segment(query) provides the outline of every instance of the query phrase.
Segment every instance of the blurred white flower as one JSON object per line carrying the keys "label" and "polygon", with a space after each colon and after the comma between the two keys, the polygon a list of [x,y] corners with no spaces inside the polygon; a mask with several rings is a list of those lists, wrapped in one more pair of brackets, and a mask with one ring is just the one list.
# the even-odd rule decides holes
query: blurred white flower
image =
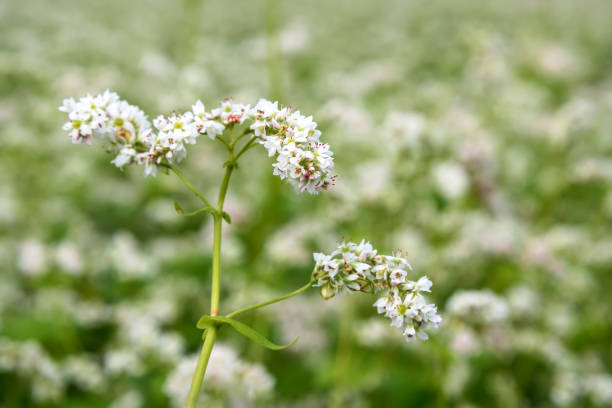
{"label": "blurred white flower", "polygon": [[457,396],[461,394],[471,375],[469,365],[460,358],[451,364],[444,377],[444,388],[446,393],[451,396]]}
{"label": "blurred white flower", "polygon": [[148,51],[141,56],[139,63],[140,68],[146,73],[152,76],[157,77],[162,79],[171,77],[175,74],[177,69],[173,62],[160,52]]}
{"label": "blurred white flower", "polygon": [[354,105],[350,102],[339,99],[332,99],[323,106],[318,114],[319,117],[332,122],[344,130],[351,134],[351,138],[346,141],[350,144],[355,142],[357,139],[366,143],[371,137],[373,130],[373,122],[370,113],[365,109],[359,106]]}
{"label": "blurred white flower", "polygon": [[254,399],[270,393],[274,387],[275,383],[275,379],[266,371],[264,367],[258,364],[242,363],[241,368],[240,366],[239,380],[245,388],[247,395],[249,399]]}
{"label": "blurred white flower", "polygon": [[566,77],[571,77],[577,74],[581,69],[581,62],[577,55],[569,49],[558,43],[553,43],[540,46],[534,50],[536,54],[533,60],[538,68],[545,74],[553,77],[557,77],[561,78]]}
{"label": "blurred white flower", "polygon": [[184,345],[184,340],[179,334],[175,333],[164,333],[159,336],[156,348],[157,349],[156,353],[161,359],[169,362],[174,363],[178,362],[183,353]]}
{"label": "blurred white flower", "polygon": [[144,367],[140,358],[139,358],[137,350],[125,348],[123,349],[112,349],[107,351],[104,355],[104,370],[110,377],[118,376],[123,374],[132,375],[138,375],[143,372]]}
{"label": "blurred white flower", "polygon": [[437,164],[433,170],[433,177],[439,192],[447,199],[457,199],[463,196],[469,186],[469,177],[463,166],[457,163],[447,162],[442,162],[444,163]]}
{"label": "blurred white flower", "polygon": [[385,191],[389,186],[392,177],[390,165],[386,162],[381,162],[377,160],[362,163],[355,169],[356,173],[356,183],[354,183],[353,194],[357,194],[360,198],[374,200],[379,200]]}
{"label": "blurred white flower", "polygon": [[586,376],[584,379],[584,390],[585,392],[595,404],[603,406],[608,406],[612,405],[612,375],[608,374],[594,374]]}
{"label": "blurred white flower", "polygon": [[41,274],[46,270],[47,264],[47,252],[45,246],[40,241],[33,239],[28,239],[20,245],[17,260],[17,266],[22,273],[28,276],[37,276]]}
{"label": "blurred white flower", "polygon": [[65,385],[60,371],[56,363],[51,359],[37,342],[30,340],[23,342],[17,342],[6,339],[0,337],[0,372],[5,371],[14,372],[22,377],[31,381],[31,393],[34,400],[40,403],[44,403],[57,401],[61,397]]}
{"label": "blurred white flower", "polygon": [[109,252],[109,257],[113,267],[118,271],[119,277],[126,280],[131,279],[138,279],[148,277],[156,273],[156,270],[150,261],[141,251],[135,238],[129,232],[121,232],[114,234]]}
{"label": "blurred white flower", "polygon": [[310,35],[306,25],[299,23],[294,23],[284,28],[280,33],[280,48],[284,54],[295,54],[301,52],[308,46]]}
{"label": "blurred white flower", "polygon": [[337,305],[328,304],[320,302],[320,298],[316,297],[303,296],[294,298],[291,302],[280,303],[271,307],[270,310],[273,315],[283,343],[287,344],[293,341],[296,337],[296,333],[300,333],[300,338],[298,342],[288,350],[298,353],[304,352],[313,353],[321,352],[328,344],[329,340],[325,329],[323,325],[323,318],[334,315],[337,310]]}
{"label": "blurred white flower", "polygon": [[509,313],[508,305],[505,299],[488,290],[462,290],[454,293],[448,300],[446,306],[447,313],[467,320],[479,323],[491,324],[505,321],[508,317]]}
{"label": "blurred white flower", "polygon": [[273,234],[266,245],[266,255],[273,261],[297,265],[302,264],[310,259],[309,245],[314,241],[319,242],[331,239],[331,233],[329,230],[329,225],[324,218],[318,219],[309,218],[296,218],[284,225]]}
{"label": "blurred white flower", "polygon": [[143,398],[140,392],[135,390],[131,390],[122,394],[112,402],[109,408],[139,408],[143,406]]}
{"label": "blurred white flower", "polygon": [[55,260],[60,269],[70,275],[76,276],[82,272],[83,266],[83,261],[80,253],[77,247],[73,243],[67,242],[63,242],[55,248]]}
{"label": "blurred white flower", "polygon": [[221,388],[229,385],[233,381],[237,371],[240,367],[240,360],[235,349],[228,345],[216,343],[212,352],[205,376],[205,381],[210,382],[213,386]]}
{"label": "blurred white flower", "polygon": [[416,112],[407,112],[391,111],[387,116],[383,125],[384,131],[383,135],[392,146],[396,146],[402,148],[416,149],[420,148],[426,127],[425,117],[421,114]]}
{"label": "blurred white flower", "polygon": [[371,318],[366,320],[365,320],[358,323],[355,328],[355,337],[363,345],[371,347],[378,347],[386,345],[391,341],[396,338],[394,331],[391,328],[389,324],[377,318]]}
{"label": "blurred white flower", "polygon": [[563,407],[572,405],[580,394],[580,385],[578,376],[574,373],[559,373],[555,378],[554,384],[551,391],[551,400],[557,405]]}
{"label": "blurred white flower", "polygon": [[83,390],[91,392],[102,392],[106,386],[106,382],[102,370],[96,361],[91,356],[77,355],[70,355],[63,364],[63,375],[67,382],[71,382]]}
{"label": "blurred white flower", "polygon": [[535,290],[528,286],[515,286],[509,291],[507,296],[511,314],[522,319],[531,319],[538,316],[541,311],[540,299],[538,294]]}
{"label": "blurred white flower", "polygon": [[463,328],[455,333],[454,334],[451,345],[452,349],[459,355],[468,355],[476,351],[480,346],[480,342],[477,335],[472,330],[467,328]]}
{"label": "blurred white flower", "polygon": [[171,405],[174,407],[183,407],[187,398],[193,374],[195,370],[198,358],[198,355],[193,355],[186,357],[177,364],[172,372],[168,376],[164,384],[164,391],[171,401]]}
{"label": "blurred white flower", "polygon": [[[241,360],[233,348],[222,343],[216,343],[211,354],[205,376],[205,381],[207,385],[200,395],[200,403],[204,402],[202,396],[206,391],[207,387],[211,387],[215,392],[221,392],[233,398],[243,394],[251,402],[268,394],[274,386],[275,381],[263,366]],[[192,355],[184,358],[180,361],[172,373],[168,376],[164,386],[164,391],[170,398],[172,406],[179,407],[184,406],[189,390],[192,376],[198,360],[198,355]]]}

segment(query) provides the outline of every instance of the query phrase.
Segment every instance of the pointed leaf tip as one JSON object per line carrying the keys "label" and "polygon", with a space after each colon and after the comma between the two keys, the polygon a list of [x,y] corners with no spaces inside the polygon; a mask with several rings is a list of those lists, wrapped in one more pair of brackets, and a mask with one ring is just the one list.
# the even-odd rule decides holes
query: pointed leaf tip
{"label": "pointed leaf tip", "polygon": [[281,350],[286,349],[294,345],[299,340],[299,336],[292,342],[286,345],[278,345],[272,342],[249,326],[236,320],[222,316],[210,316],[206,315],[201,317],[196,326],[201,329],[207,329],[215,325],[222,324],[227,324],[246,337],[258,344],[272,350]]}
{"label": "pointed leaf tip", "polygon": [[223,219],[228,223],[226,224],[231,224],[232,221],[230,216],[227,212],[223,212],[222,215]]}

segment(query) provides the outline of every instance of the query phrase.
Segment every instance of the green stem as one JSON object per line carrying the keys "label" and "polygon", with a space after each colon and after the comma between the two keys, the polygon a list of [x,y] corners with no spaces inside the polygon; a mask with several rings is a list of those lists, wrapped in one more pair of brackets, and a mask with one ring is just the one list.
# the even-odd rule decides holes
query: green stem
{"label": "green stem", "polygon": [[200,354],[192,381],[192,382],[188,396],[186,407],[189,408],[195,408],[197,403],[198,398],[205,373],[216,337],[217,327],[212,327],[206,331],[206,337],[202,348]]}
{"label": "green stem", "polygon": [[237,315],[269,305],[284,300],[302,293],[311,288],[315,281],[311,280],[308,284],[288,294],[266,301],[255,304],[248,307],[243,308],[226,315],[226,317],[231,318]]}
{"label": "green stem", "polygon": [[231,148],[229,144],[221,137],[217,135],[216,138],[218,140],[224,144],[229,151]]}
{"label": "green stem", "polygon": [[239,157],[251,148],[254,144],[257,138],[255,136],[248,141],[245,145],[237,154],[234,159],[234,160],[238,160]]}
{"label": "green stem", "polygon": [[[214,217],[213,249],[210,315],[217,316],[219,312],[220,286],[221,258],[222,217],[223,211],[223,207],[229,184],[229,182],[234,166],[233,164],[227,164],[226,171],[220,189]],[[187,408],[195,408],[209,359],[216,339],[216,328],[207,329],[206,337],[198,361],[192,382],[187,402]],[[234,161],[233,147],[229,148],[230,161]]]}
{"label": "green stem", "polygon": [[[226,170],[219,194],[217,205],[217,211],[220,216],[223,211],[223,206],[228,187],[230,178],[234,168],[234,164],[230,163],[226,166]],[[233,150],[230,155],[230,162],[234,162],[236,160],[233,156]]]}
{"label": "green stem", "polygon": [[213,250],[212,271],[211,284],[211,297],[210,316],[218,316],[220,289],[220,261],[221,243],[222,217],[218,216],[214,216]]}
{"label": "green stem", "polygon": [[238,142],[238,141],[242,139],[242,137],[243,137],[251,132],[251,129],[248,127],[244,129],[238,137],[234,140],[233,145],[235,146]]}
{"label": "green stem", "polygon": [[182,173],[178,168],[172,165],[166,165],[164,166],[168,168],[175,173],[180,180],[207,206],[214,210],[214,208],[206,198],[187,180]]}
{"label": "green stem", "polygon": [[[223,207],[230,179],[234,166],[230,163],[226,168],[226,170],[219,193],[217,204],[217,212],[214,219],[213,255],[212,274],[211,301],[211,316],[217,316],[219,309],[220,283],[221,240]],[[230,152],[230,159],[234,161],[233,154],[233,148]]]}

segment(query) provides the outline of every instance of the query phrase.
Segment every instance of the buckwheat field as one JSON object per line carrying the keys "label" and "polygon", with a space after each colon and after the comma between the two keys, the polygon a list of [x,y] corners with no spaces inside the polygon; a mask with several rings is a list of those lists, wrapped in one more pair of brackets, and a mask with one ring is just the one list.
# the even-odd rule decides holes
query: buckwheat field
{"label": "buckwheat field", "polygon": [[0,407],[222,408],[537,407],[612,407],[612,4],[608,1],[381,0],[129,1],[7,0],[0,5]]}

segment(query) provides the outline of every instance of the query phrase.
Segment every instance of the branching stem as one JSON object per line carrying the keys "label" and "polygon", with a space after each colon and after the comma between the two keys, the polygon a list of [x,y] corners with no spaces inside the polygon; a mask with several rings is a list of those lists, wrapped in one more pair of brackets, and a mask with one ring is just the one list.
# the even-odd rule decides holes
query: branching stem
{"label": "branching stem", "polygon": [[[221,257],[221,248],[223,212],[223,207],[229,184],[229,181],[234,168],[233,162],[235,162],[233,143],[233,127],[231,130],[230,143],[225,145],[228,147],[230,163],[226,167],[225,174],[219,192],[216,209],[214,213],[213,252],[211,283],[211,297],[210,316],[217,316],[219,313],[220,291]],[[211,353],[216,339],[216,328],[211,328],[206,331],[206,335],[193,378],[187,402],[187,408],[195,408]]]}
{"label": "branching stem", "polygon": [[[206,198],[187,180],[179,169],[171,165],[165,166],[173,171],[179,178],[210,210],[214,217],[214,223],[212,259],[210,316],[219,316],[220,290],[221,260],[221,252],[223,208],[232,173],[237,166],[237,160],[247,151],[254,146],[257,137],[253,136],[236,155],[234,151],[237,142],[244,136],[249,133],[248,128],[234,139],[234,127],[229,127],[229,142],[222,137],[217,136],[218,140],[222,142],[228,150],[229,158],[225,165],[225,173],[219,191],[216,208],[212,206]],[[206,330],[203,344],[194,373],[186,404],[187,408],[195,408],[212,351],[217,335],[218,327],[214,326]],[[272,304],[297,295],[307,290],[316,282],[312,279],[306,285],[288,294],[235,311],[225,316],[230,318],[234,316]]]}
{"label": "branching stem", "polygon": [[316,281],[312,280],[304,286],[288,294],[266,301],[255,304],[248,307],[243,308],[226,315],[226,317],[231,318],[237,315],[260,308],[292,297],[302,293],[311,288]]}
{"label": "branching stem", "polygon": [[172,165],[163,165],[175,173],[180,180],[207,206],[214,210],[214,208],[206,198],[187,180],[182,173],[178,168]]}

